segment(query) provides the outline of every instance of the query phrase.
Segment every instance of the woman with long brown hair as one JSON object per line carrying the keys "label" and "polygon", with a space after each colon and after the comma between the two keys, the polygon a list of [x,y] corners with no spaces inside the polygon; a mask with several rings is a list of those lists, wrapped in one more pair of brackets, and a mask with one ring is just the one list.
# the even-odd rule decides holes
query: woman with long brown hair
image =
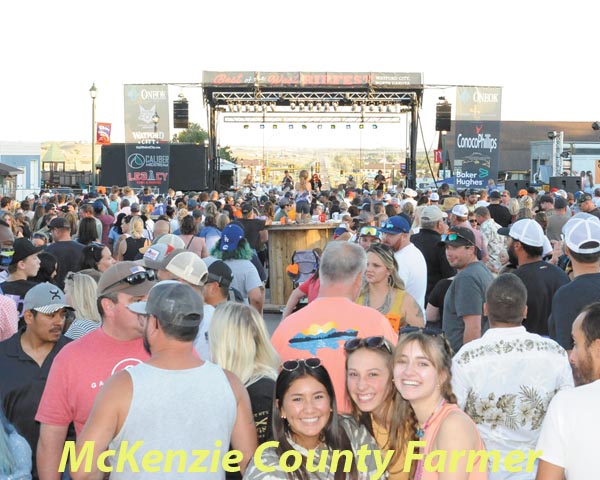
{"label": "woman with long brown hair", "polygon": [[[448,341],[442,331],[429,328],[407,327],[401,330],[400,340],[394,352],[393,381],[399,393],[395,399],[392,417],[401,419],[400,425],[404,430],[399,438],[415,441],[425,442],[420,452],[425,457],[417,462],[411,462],[411,479],[420,480],[487,480],[488,476],[487,472],[480,472],[480,467],[486,470],[485,465],[480,465],[481,457],[476,454],[471,466],[469,464],[470,452],[486,450],[476,426],[472,419],[457,406],[457,400],[452,390],[452,350]],[[440,459],[435,470],[431,469],[431,464],[424,460],[433,451],[446,451],[446,456]],[[407,455],[411,454],[411,447],[409,443]]]}

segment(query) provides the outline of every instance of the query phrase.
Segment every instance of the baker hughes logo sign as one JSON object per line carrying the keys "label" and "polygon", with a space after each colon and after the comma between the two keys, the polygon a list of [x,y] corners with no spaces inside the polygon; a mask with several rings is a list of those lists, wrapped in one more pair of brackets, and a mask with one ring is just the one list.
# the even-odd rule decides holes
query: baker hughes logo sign
{"label": "baker hughes logo sign", "polygon": [[488,150],[490,153],[498,148],[498,138],[494,137],[489,133],[482,133],[483,126],[475,126],[475,131],[473,136],[468,136],[461,133],[457,134],[457,147],[461,149],[480,150]]}

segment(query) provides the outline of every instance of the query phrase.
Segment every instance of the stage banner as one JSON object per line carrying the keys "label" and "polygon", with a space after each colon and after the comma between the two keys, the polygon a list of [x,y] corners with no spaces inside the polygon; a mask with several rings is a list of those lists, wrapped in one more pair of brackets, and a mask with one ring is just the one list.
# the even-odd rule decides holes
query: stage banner
{"label": "stage banner", "polygon": [[126,173],[128,185],[134,189],[149,186],[155,191],[166,192],[169,187],[170,139],[168,85],[134,85],[130,84],[124,86],[124,108],[126,151]]}
{"label": "stage banner", "polygon": [[102,123],[98,122],[97,124],[96,139],[96,143],[100,145],[111,145],[111,129],[112,123]]}
{"label": "stage banner", "polygon": [[457,189],[472,188],[487,188],[497,182],[500,145],[501,97],[502,92],[500,87],[457,87],[456,102],[456,117],[454,162],[455,184]]}
{"label": "stage banner", "polygon": [[126,145],[126,167],[127,185],[134,189],[137,189],[149,186],[155,191],[159,191],[164,193],[168,190],[169,182],[170,145],[166,143],[146,144],[138,144],[132,143]]}

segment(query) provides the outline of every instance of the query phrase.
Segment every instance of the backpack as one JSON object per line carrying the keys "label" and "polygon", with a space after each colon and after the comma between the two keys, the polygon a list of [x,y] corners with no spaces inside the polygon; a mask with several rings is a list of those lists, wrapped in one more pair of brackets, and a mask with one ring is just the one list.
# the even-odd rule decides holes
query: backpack
{"label": "backpack", "polygon": [[312,275],[318,271],[320,260],[320,253],[314,249],[310,250],[305,250],[295,251],[292,256],[292,264],[288,266],[286,270],[292,281],[295,288],[309,279]]}

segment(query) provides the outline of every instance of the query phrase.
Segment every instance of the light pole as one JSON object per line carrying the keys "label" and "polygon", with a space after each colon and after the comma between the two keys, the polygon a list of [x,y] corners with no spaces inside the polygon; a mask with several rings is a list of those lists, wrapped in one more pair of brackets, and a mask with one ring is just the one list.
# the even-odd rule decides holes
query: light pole
{"label": "light pole", "polygon": [[94,82],[92,86],[89,90],[90,96],[92,99],[92,139],[91,172],[91,176],[92,190],[95,190],[96,184],[96,168],[95,155],[96,133],[96,107],[95,102],[97,94],[97,89]]}
{"label": "light pole", "polygon": [[160,117],[156,111],[155,111],[151,119],[154,125],[155,140],[156,140],[157,126],[160,120]]}

